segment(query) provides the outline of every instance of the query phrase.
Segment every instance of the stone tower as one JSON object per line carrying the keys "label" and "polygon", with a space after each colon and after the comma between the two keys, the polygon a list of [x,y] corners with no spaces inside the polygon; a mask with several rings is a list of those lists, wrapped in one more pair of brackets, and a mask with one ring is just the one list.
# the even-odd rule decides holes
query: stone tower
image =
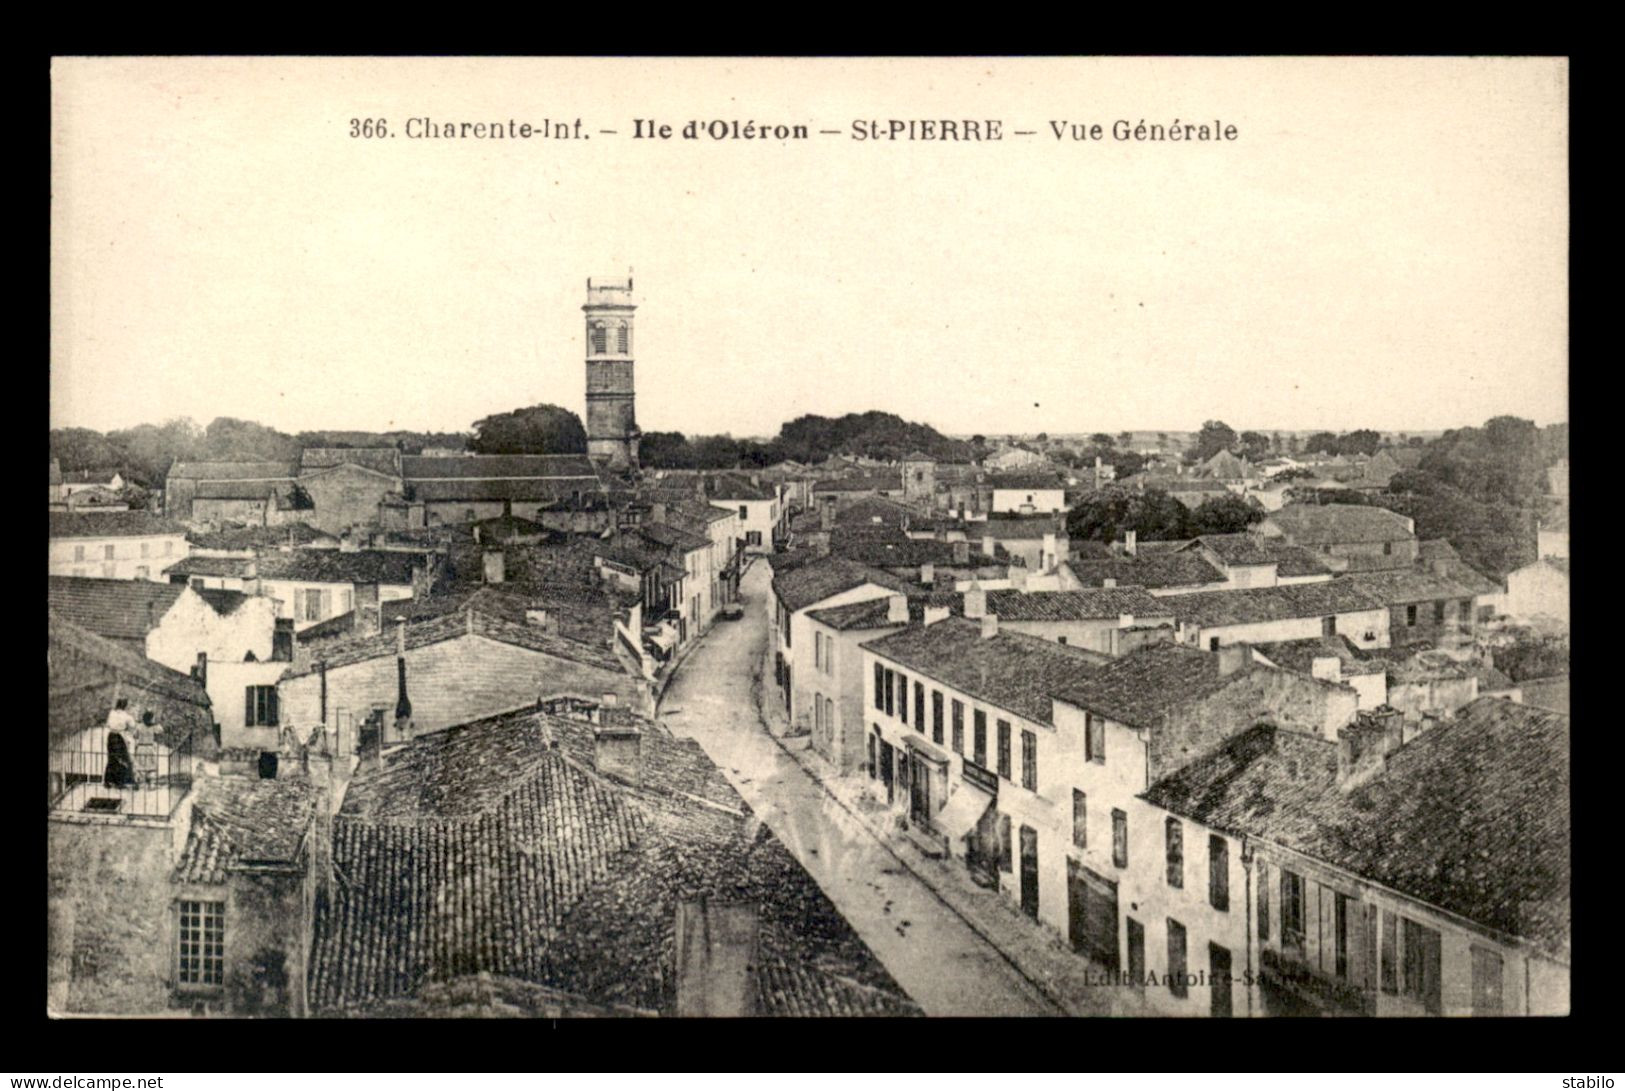
{"label": "stone tower", "polygon": [[638,432],[634,410],[634,389],[632,280],[630,274],[624,281],[587,279],[587,301],[583,307],[586,318],[586,429],[589,457],[604,458],[613,469],[635,469],[638,465]]}

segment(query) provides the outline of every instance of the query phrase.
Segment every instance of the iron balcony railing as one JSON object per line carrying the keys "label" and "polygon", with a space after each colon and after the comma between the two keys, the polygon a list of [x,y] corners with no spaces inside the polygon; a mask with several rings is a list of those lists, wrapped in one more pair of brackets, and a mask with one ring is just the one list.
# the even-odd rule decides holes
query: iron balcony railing
{"label": "iron balcony railing", "polygon": [[49,810],[54,812],[129,816],[168,817],[191,788],[194,772],[192,741],[190,737],[174,748],[158,742],[134,746],[110,759],[104,739],[78,746],[51,750],[49,757]]}

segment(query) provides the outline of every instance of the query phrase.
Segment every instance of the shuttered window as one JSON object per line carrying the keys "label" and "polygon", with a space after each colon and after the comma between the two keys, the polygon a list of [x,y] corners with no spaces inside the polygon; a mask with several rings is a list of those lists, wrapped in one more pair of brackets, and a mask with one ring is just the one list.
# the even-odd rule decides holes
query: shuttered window
{"label": "shuttered window", "polygon": [[1167,925],[1168,982],[1170,991],[1175,997],[1184,998],[1189,994],[1186,980],[1187,968],[1187,945],[1186,928],[1179,922],[1169,917]]}
{"label": "shuttered window", "polygon": [[874,706],[877,711],[883,711],[885,702],[884,692],[885,688],[885,672],[882,664],[874,663]]}
{"label": "shuttered window", "polygon": [[922,683],[917,680],[914,684],[915,716],[915,727],[923,735],[926,729],[925,718],[925,691]]}
{"label": "shuttered window", "polygon": [[1074,846],[1080,848],[1087,848],[1087,798],[1084,792],[1073,788],[1072,795],[1073,810],[1072,817],[1072,838]]}
{"label": "shuttered window", "polygon": [[1003,719],[996,721],[997,737],[997,771],[999,776],[1007,780],[1011,779],[1011,724]]}
{"label": "shuttered window", "polygon": [[1021,735],[1022,771],[1022,787],[1034,792],[1038,791],[1037,768],[1037,746],[1036,737],[1032,731],[1022,730]]}
{"label": "shuttered window", "polygon": [[1166,846],[1166,881],[1169,886],[1179,888],[1183,886],[1183,866],[1182,825],[1179,819],[1171,817],[1166,820],[1165,840]]}
{"label": "shuttered window", "polygon": [[942,692],[934,690],[932,694],[932,738],[935,743],[940,744],[944,741],[944,717],[943,712],[944,698]]}
{"label": "shuttered window", "polygon": [[1120,809],[1113,809],[1111,813],[1113,832],[1113,864],[1119,868],[1126,868],[1128,864],[1128,841],[1126,812]]}
{"label": "shuttered window", "polygon": [[987,761],[986,716],[982,710],[973,710],[973,759],[976,764],[986,767]]}
{"label": "shuttered window", "polygon": [[964,750],[964,706],[959,700],[955,699],[951,701],[951,737],[952,747],[955,753],[963,756]]}
{"label": "shuttered window", "polygon": [[1085,747],[1086,759],[1097,764],[1105,764],[1105,742],[1104,719],[1091,713],[1085,713]]}
{"label": "shuttered window", "polygon": [[1209,867],[1209,898],[1211,906],[1221,911],[1229,911],[1229,898],[1228,843],[1224,838],[1217,836],[1210,836],[1208,857]]}
{"label": "shuttered window", "polygon": [[245,726],[279,726],[278,698],[276,686],[246,686]]}

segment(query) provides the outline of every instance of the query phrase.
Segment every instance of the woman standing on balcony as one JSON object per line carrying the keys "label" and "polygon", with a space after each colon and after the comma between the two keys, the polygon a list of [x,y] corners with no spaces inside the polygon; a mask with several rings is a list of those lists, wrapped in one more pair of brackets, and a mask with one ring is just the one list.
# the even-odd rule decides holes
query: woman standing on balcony
{"label": "woman standing on balcony", "polygon": [[107,746],[103,782],[106,787],[123,787],[132,785],[134,781],[132,763],[126,735],[134,730],[135,720],[127,709],[128,701],[124,698],[118,698],[115,709],[109,713],[106,723],[107,733]]}

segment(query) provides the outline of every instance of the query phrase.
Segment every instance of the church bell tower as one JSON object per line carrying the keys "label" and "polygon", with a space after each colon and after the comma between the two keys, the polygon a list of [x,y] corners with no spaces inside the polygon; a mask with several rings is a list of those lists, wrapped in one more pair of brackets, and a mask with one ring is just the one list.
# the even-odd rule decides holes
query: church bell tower
{"label": "church bell tower", "polygon": [[635,305],[632,301],[632,279],[630,275],[623,281],[588,278],[585,311],[586,339],[586,429],[589,457],[604,459],[612,470],[637,469],[639,433],[634,412],[633,324]]}

